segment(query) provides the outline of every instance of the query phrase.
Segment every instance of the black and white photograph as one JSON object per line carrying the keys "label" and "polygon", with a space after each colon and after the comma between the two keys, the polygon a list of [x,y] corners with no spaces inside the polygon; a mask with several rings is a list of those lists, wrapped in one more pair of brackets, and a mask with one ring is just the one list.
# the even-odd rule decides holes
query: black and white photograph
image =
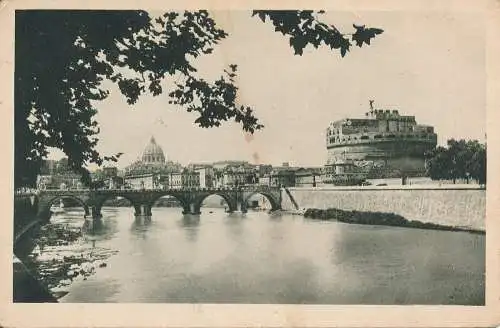
{"label": "black and white photograph", "polygon": [[10,116],[12,152],[6,154],[12,212],[3,218],[13,222],[4,235],[11,236],[12,277],[3,276],[11,287],[12,304],[54,303],[77,304],[171,304],[345,306],[454,306],[455,310],[487,307],[487,228],[490,186],[498,185],[491,173],[491,148],[498,144],[498,132],[486,129],[493,118],[488,111],[488,21],[482,4],[475,10],[436,9],[414,10],[336,9],[332,7],[240,8],[167,7],[91,8],[66,6],[59,8],[10,8],[6,1],[0,13],[10,12],[12,25],[11,75],[1,79],[12,81]]}

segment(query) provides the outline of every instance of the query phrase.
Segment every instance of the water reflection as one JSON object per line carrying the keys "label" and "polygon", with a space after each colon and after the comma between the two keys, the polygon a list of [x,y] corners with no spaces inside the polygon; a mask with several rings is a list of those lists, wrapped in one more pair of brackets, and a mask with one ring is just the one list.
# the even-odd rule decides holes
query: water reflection
{"label": "water reflection", "polygon": [[237,242],[242,243],[242,239],[244,235],[246,216],[245,214],[237,213],[228,213],[223,219],[224,226],[226,227],[227,234],[232,240]]}
{"label": "water reflection", "polygon": [[[109,266],[97,272],[90,283],[83,282],[72,286],[64,301],[71,302],[90,300],[97,302],[174,302],[231,303],[379,304],[484,304],[484,236],[388,227],[376,227],[306,220],[301,217],[277,213],[269,214],[265,212],[226,213],[221,209],[204,211],[202,215],[180,215],[179,209],[157,208],[152,218],[134,219],[129,212],[119,210],[103,220],[105,226],[117,228],[108,230],[107,238],[87,242],[98,247],[107,247],[120,251],[109,259]],[[108,283],[113,292],[102,294]]]}
{"label": "water reflection", "polygon": [[183,215],[182,219],[178,221],[178,226],[182,228],[184,230],[186,238],[189,242],[196,242],[198,238],[198,234],[200,222],[200,215],[195,215],[185,214],[187,215]]}
{"label": "water reflection", "polygon": [[139,215],[134,217],[134,225],[137,226],[147,226],[151,224],[152,220],[152,216]]}
{"label": "water reflection", "polygon": [[152,223],[152,219],[151,216],[136,216],[133,222],[130,227],[130,231],[131,231],[133,236],[138,237],[142,239],[146,239],[148,235],[148,231]]}
{"label": "water reflection", "polygon": [[118,230],[117,222],[113,219],[113,215],[109,217],[106,217],[95,221],[91,219],[85,219],[82,225],[81,230],[83,236],[88,239],[89,237],[93,238],[97,238],[99,240],[106,240],[112,238]]}
{"label": "water reflection", "polygon": [[198,227],[200,224],[200,217],[199,215],[195,215],[185,214],[187,215],[183,215],[182,219],[178,221],[180,227],[185,228],[194,227]]}

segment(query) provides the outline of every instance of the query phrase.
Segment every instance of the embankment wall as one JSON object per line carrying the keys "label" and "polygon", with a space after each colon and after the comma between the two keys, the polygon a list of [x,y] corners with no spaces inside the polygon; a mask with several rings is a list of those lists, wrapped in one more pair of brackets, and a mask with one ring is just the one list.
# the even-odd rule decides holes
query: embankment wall
{"label": "embankment wall", "polygon": [[[486,190],[478,188],[441,188],[369,187],[347,187],[341,188],[333,187],[331,188],[288,188],[291,194],[301,208],[333,208],[348,210],[383,212],[399,214],[409,220],[416,220],[451,226],[467,227],[481,230],[485,230],[486,202]],[[294,209],[293,205],[288,195],[283,190],[282,195],[282,208],[287,209]]]}

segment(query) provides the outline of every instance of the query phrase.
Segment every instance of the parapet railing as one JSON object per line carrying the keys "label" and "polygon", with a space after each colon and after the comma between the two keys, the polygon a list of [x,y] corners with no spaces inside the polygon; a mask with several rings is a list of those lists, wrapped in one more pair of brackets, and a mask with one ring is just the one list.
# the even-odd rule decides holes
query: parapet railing
{"label": "parapet railing", "polygon": [[215,191],[219,192],[226,191],[268,191],[280,189],[280,186],[256,185],[241,185],[243,186],[213,187],[189,187],[179,188],[175,187],[151,188],[112,188],[114,189],[104,188],[93,189],[87,188],[75,188],[53,189],[19,189],[14,191],[14,196],[32,196],[39,195],[41,192],[46,193],[52,193],[77,192],[75,193],[84,192],[116,193],[125,192],[134,192],[155,191],[160,192],[164,191],[175,192],[204,191]]}

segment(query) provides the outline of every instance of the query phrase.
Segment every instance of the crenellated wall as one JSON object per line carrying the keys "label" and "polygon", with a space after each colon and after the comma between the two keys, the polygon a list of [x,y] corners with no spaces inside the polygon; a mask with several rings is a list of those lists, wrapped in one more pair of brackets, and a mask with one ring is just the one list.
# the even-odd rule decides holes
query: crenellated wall
{"label": "crenellated wall", "polygon": [[[395,213],[403,216],[407,219],[453,226],[461,226],[484,230],[485,226],[486,206],[486,190],[477,188],[439,188],[377,187],[373,188],[367,187],[346,187],[344,188],[289,188],[290,193],[301,208],[335,208],[345,210],[352,210]],[[282,205],[284,209],[294,209],[293,205],[288,196],[284,191],[282,195],[283,201]]]}

